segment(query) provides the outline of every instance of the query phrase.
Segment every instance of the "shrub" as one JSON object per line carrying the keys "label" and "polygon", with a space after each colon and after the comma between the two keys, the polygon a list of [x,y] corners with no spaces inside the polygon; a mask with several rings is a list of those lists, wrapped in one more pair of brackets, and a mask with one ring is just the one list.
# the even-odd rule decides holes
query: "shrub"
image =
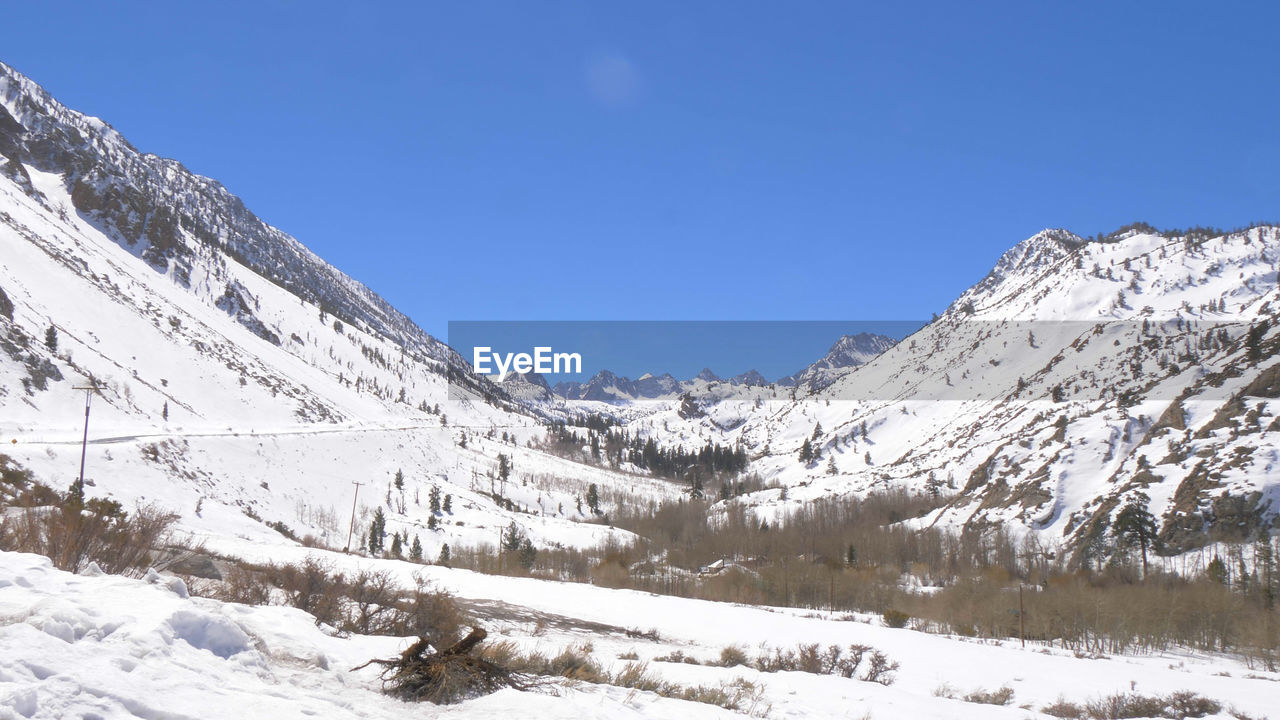
{"label": "shrub", "polygon": [[59,507],[28,507],[21,513],[0,523],[0,549],[46,555],[58,569],[78,573],[94,561],[106,573],[140,576],[150,567],[153,550],[168,540],[175,515],[161,511],[152,506],[141,506],[129,515],[116,502],[93,499],[81,506],[77,504]]}
{"label": "shrub", "polygon": [[210,588],[206,595],[224,602],[231,602],[249,605],[264,605],[270,603],[272,587],[261,572],[255,571],[239,564],[234,564],[225,572],[221,583]]}
{"label": "shrub", "polygon": [[[613,675],[605,671],[590,657],[593,649],[588,643],[567,647],[552,659],[539,652],[520,654],[513,643],[507,641],[490,645],[476,653],[477,659],[490,663],[517,677],[544,676],[564,677],[573,680],[612,685],[653,693],[666,697],[716,705],[724,708],[741,712],[754,717],[767,715],[769,707],[761,704],[765,688],[740,678],[715,686],[686,686],[661,680],[650,672],[646,662],[629,662]],[[625,653],[620,659],[634,659],[636,653]]]}
{"label": "shrub", "polygon": [[1119,693],[1087,703],[1084,710],[1088,717],[1100,720],[1108,720],[1126,718],[1198,718],[1219,713],[1222,708],[1221,704],[1213,700],[1184,691],[1164,697],[1146,696],[1134,693],[1130,694]]}
{"label": "shrub", "polygon": [[[257,567],[234,564],[225,574],[222,582],[207,590],[206,594],[222,601],[261,605],[274,601],[300,609],[314,616],[317,624],[326,624],[345,632],[376,635],[381,634],[426,638],[434,648],[447,647],[457,642],[462,627],[472,621],[448,593],[437,589],[419,578],[413,590],[401,590],[388,572],[365,570],[348,577],[335,571],[332,564],[315,556],[309,556],[300,564]],[[501,647],[500,643],[487,648]]]}
{"label": "shrub", "polygon": [[626,688],[638,689],[643,691],[658,692],[663,689],[663,683],[649,672],[647,663],[630,662],[622,669],[613,675],[612,684]]}
{"label": "shrub", "polygon": [[666,697],[714,705],[727,709],[743,712],[750,716],[764,716],[768,711],[760,707],[765,689],[741,678],[715,686],[686,686],[662,681],[650,673],[646,663],[629,663],[605,682],[617,686],[650,692]]}
{"label": "shrub", "polygon": [[910,618],[909,614],[893,609],[887,609],[882,614],[882,618],[886,626],[892,628],[905,628]]}
{"label": "shrub", "polygon": [[462,628],[473,622],[448,592],[436,588],[421,578],[416,578],[416,587],[400,604],[404,614],[399,634],[417,635],[428,637],[435,647],[445,647],[454,643],[460,638]]}
{"label": "shrub", "polygon": [[745,651],[736,646],[727,646],[721,650],[718,664],[723,667],[731,667],[745,665],[749,664],[749,659]]}
{"label": "shrub", "polygon": [[405,635],[407,613],[403,608],[404,596],[388,571],[362,570],[347,582],[342,591],[346,601],[344,629],[364,635]]}
{"label": "shrub", "polygon": [[8,455],[0,454],[0,486],[8,486],[9,491],[21,490],[29,486],[33,481],[33,476],[31,472],[14,461]]}
{"label": "shrub", "polygon": [[1211,699],[1196,695],[1188,690],[1172,693],[1166,700],[1170,711],[1169,717],[1182,718],[1198,718],[1218,714],[1222,709],[1221,704]]}
{"label": "shrub", "polygon": [[1012,701],[1014,694],[1013,688],[1005,686],[990,692],[980,689],[974,691],[965,695],[964,700],[972,703],[1003,706],[1008,704]]}
{"label": "shrub", "polygon": [[[899,667],[898,663],[890,661],[886,655],[868,646],[852,644],[846,650],[834,645],[820,651],[818,644],[801,644],[794,650],[775,649],[759,656],[751,665],[763,672],[781,672],[792,671],[834,675],[887,685],[893,684],[895,672]],[[863,666],[863,659],[868,659],[862,674],[858,675],[859,668]]]}
{"label": "shrub", "polygon": [[895,678],[894,673],[898,668],[899,664],[890,660],[878,650],[874,650],[871,655],[868,668],[860,679],[869,682],[874,682],[887,686],[892,684]]}
{"label": "shrub", "polygon": [[266,523],[268,527],[276,531],[285,537],[296,542],[300,539],[290,527],[282,521],[272,521]]}
{"label": "shrub", "polygon": [[655,662],[680,663],[698,665],[703,664],[695,658],[691,656],[687,656],[680,650],[674,650],[668,655],[653,658]]}
{"label": "shrub", "polygon": [[1072,720],[1078,720],[1084,717],[1085,710],[1078,705],[1071,703],[1060,697],[1055,702],[1042,708],[1040,712],[1054,717],[1065,718]]}
{"label": "shrub", "polygon": [[[503,664],[515,671],[532,675],[555,676],[587,682],[603,683],[608,681],[608,673],[591,657],[592,647],[588,642],[574,646],[567,646],[557,655],[550,658],[538,652],[521,655],[511,646],[502,650],[506,657],[502,658]],[[487,655],[484,657],[496,661],[495,656]]]}
{"label": "shrub", "polygon": [[326,624],[341,629],[346,623],[340,599],[341,576],[334,574],[331,564],[321,560],[315,556],[309,556],[299,565],[276,565],[265,568],[265,581],[283,591],[284,603],[314,616],[317,624]]}

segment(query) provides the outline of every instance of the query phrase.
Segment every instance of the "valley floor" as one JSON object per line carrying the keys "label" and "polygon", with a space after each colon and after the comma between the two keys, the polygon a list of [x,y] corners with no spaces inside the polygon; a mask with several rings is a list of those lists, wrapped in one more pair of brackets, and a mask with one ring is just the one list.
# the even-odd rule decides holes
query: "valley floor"
{"label": "valley floor", "polygon": [[[1280,693],[1280,674],[1252,670],[1229,658],[1184,654],[1088,659],[1059,649],[938,636],[884,627],[878,618],[731,605],[583,585],[477,574],[468,571],[323,553],[340,568],[385,569],[407,583],[417,574],[448,591],[479,616],[493,639],[511,639],[523,649],[552,653],[586,642],[598,662],[617,671],[635,657],[663,680],[710,687],[742,678],[765,688],[753,714],[777,718],[1047,718],[1039,710],[1061,698],[1080,704],[1119,692],[1161,695],[1188,689],[1255,718],[1274,713]],[[390,657],[409,643],[401,638],[336,635],[316,626],[311,617],[290,607],[248,607],[190,596],[179,580],[154,574],[143,580],[57,571],[41,556],[0,552],[0,718],[130,718],[361,717],[714,718],[738,715],[720,708],[612,686],[576,683],[525,693],[509,690],[453,706],[410,705],[381,695],[375,669],[349,670],[374,657]],[[799,643],[870,645],[901,664],[892,686],[799,672],[764,673],[743,666],[728,668],[654,660],[677,651],[704,662],[717,659],[725,646],[735,645],[754,655],[766,647],[793,647]],[[223,537],[208,537],[206,548],[253,561],[291,562],[320,551]],[[976,690],[1007,687],[1014,693],[1008,706],[980,705],[957,699]]]}

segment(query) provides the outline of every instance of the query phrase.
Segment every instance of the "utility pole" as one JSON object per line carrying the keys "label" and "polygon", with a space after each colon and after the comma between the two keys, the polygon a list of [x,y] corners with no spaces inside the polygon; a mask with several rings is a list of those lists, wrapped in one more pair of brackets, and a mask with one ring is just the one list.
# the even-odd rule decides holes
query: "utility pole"
{"label": "utility pole", "polygon": [[359,487],[366,483],[356,481],[351,481],[355,488],[353,499],[353,508],[352,510],[348,541],[343,553],[349,553],[351,544],[353,537],[355,515],[357,504]]}
{"label": "utility pole", "polygon": [[79,475],[76,483],[76,487],[81,497],[83,497],[84,477],[87,449],[87,438],[91,401],[92,396],[98,392],[100,387],[95,379],[91,375],[87,385],[74,386],[73,389],[85,391],[85,417]]}

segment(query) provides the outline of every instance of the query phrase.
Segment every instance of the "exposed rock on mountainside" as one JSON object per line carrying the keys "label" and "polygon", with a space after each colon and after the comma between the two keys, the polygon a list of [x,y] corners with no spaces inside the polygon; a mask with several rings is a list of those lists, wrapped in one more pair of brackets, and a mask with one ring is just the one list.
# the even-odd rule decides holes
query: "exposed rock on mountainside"
{"label": "exposed rock on mountainside", "polygon": [[803,370],[779,380],[777,384],[784,386],[804,386],[814,390],[826,385],[842,369],[854,367],[864,364],[890,348],[896,343],[895,339],[882,335],[867,333],[860,333],[855,335],[845,335],[835,342],[825,356],[816,361]]}

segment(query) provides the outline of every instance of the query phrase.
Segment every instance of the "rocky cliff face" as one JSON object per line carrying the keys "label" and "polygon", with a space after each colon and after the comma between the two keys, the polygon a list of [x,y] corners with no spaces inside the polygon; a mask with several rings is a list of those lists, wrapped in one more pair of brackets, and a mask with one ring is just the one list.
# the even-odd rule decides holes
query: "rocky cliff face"
{"label": "rocky cliff face", "polygon": [[[23,165],[61,177],[76,211],[99,226],[112,238],[160,272],[170,274],[179,285],[190,286],[202,257],[224,255],[345,323],[389,338],[407,348],[438,360],[449,360],[450,352],[376,294],[323,261],[289,235],[265,223],[217,181],[191,173],[177,161],[139,152],[107,123],[65,108],[34,82],[0,62],[0,153],[4,158],[3,170],[33,197],[38,197]],[[239,306],[236,313],[251,330],[262,331],[250,308]]]}

